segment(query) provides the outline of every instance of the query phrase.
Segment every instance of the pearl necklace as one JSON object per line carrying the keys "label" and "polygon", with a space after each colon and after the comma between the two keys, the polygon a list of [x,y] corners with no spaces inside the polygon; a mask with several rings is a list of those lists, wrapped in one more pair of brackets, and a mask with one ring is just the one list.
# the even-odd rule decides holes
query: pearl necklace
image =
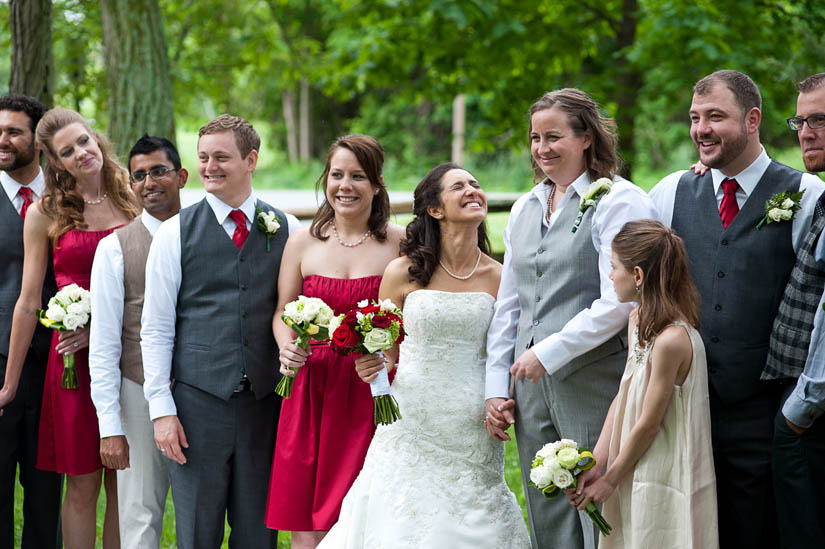
{"label": "pearl necklace", "polygon": [[103,192],[105,193],[97,200],[90,201],[85,199],[84,198],[84,202],[88,205],[96,205],[100,204],[107,198],[108,194],[107,192]]}
{"label": "pearl necklace", "polygon": [[353,248],[358,246],[364,242],[371,234],[371,230],[369,230],[356,242],[351,244],[345,242],[341,239],[333,221],[332,226],[333,233],[339,244],[344,247]]}
{"label": "pearl necklace", "polygon": [[468,275],[464,276],[457,275],[448,270],[442,261],[439,258],[439,263],[443,270],[450,276],[456,279],[461,280],[466,280],[473,276],[476,272],[479,266],[482,254],[482,252],[479,247],[478,252],[478,257],[475,265],[471,272]]}

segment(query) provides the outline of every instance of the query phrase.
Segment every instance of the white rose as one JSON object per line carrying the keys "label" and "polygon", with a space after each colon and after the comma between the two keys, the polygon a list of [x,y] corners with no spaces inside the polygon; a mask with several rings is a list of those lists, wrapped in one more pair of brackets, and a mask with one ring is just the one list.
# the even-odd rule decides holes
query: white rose
{"label": "white rose", "polygon": [[545,458],[550,457],[554,457],[559,449],[558,442],[546,443],[537,453],[535,456]]}
{"label": "white rose", "polygon": [[795,205],[794,201],[789,198],[787,198],[781,203],[781,208],[788,210],[792,209]]}
{"label": "white rose", "polygon": [[565,469],[561,469],[553,472],[553,483],[559,488],[563,490],[569,487],[573,484],[574,480],[572,473]]}
{"label": "white rose", "polygon": [[778,208],[772,208],[774,209],[770,209],[767,213],[768,218],[769,218],[773,221],[780,221],[781,219],[780,209]]}
{"label": "white rose", "polygon": [[381,312],[388,311],[392,311],[397,309],[397,308],[393,302],[389,299],[386,299],[379,302],[379,307]]}
{"label": "white rose", "polygon": [[579,459],[579,454],[577,449],[573,448],[566,447],[559,450],[557,457],[558,462],[560,466],[566,469],[571,470],[574,468]]}
{"label": "white rose", "polygon": [[356,318],[359,325],[362,324],[363,324],[364,318],[364,314],[360,312],[357,312],[356,314]]}
{"label": "white rose", "polygon": [[328,332],[331,337],[334,332],[341,324],[343,320],[343,315],[339,315],[337,316],[333,316],[328,325]]}
{"label": "white rose", "polygon": [[285,316],[294,322],[301,322],[301,314],[298,308],[298,301],[288,302],[285,306],[284,315]]}
{"label": "white rose", "polygon": [[779,209],[781,219],[784,220],[788,220],[792,219],[793,215],[793,211],[790,209],[781,209],[780,211]]}
{"label": "white rose", "polygon": [[393,337],[389,330],[380,328],[374,328],[368,332],[364,338],[364,347],[371,353],[390,348],[393,342]]}
{"label": "white rose", "polygon": [[50,320],[57,322],[62,322],[66,315],[66,313],[63,308],[56,304],[53,305],[50,300],[50,304],[46,312],[46,317]]}
{"label": "white rose", "polygon": [[325,305],[322,305],[316,317],[316,322],[320,325],[325,326],[329,326],[330,323],[334,316],[334,313],[331,308]]}
{"label": "white rose", "polygon": [[589,200],[585,200],[584,205],[587,207],[591,207],[595,206],[596,202],[592,199],[587,199]]}
{"label": "white rose", "polygon": [[81,317],[78,315],[70,314],[66,314],[62,322],[64,326],[67,330],[74,330],[78,328],[81,324]]}
{"label": "white rose", "polygon": [[572,448],[577,449],[578,447],[578,443],[570,439],[568,439],[564,438],[559,441],[559,449],[564,448]]}
{"label": "white rose", "polygon": [[80,315],[85,312],[83,304],[79,302],[75,302],[68,305],[66,312],[70,314]]}
{"label": "white rose", "polygon": [[369,300],[367,299],[362,300],[357,302],[357,307],[362,308],[367,307],[369,304]]}
{"label": "white rose", "polygon": [[563,469],[555,456],[544,459],[544,465],[552,471],[554,472]]}
{"label": "white rose", "polygon": [[530,479],[538,488],[543,488],[549,485],[553,480],[553,471],[549,468],[542,464],[531,469],[530,474]]}
{"label": "white rose", "polygon": [[72,284],[68,286],[69,290],[69,295],[73,301],[78,301],[82,299],[86,290],[76,284]]}

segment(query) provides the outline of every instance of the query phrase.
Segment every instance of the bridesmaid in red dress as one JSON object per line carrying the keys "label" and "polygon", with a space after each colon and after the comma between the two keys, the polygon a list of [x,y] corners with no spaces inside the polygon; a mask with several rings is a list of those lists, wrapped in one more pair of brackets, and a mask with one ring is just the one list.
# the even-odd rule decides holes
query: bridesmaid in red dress
{"label": "bridesmaid in red dress", "polygon": [[[138,214],[138,205],[128,186],[128,175],[109,152],[109,146],[104,137],[94,131],[78,113],[64,109],[52,109],[44,115],[36,129],[36,145],[46,153],[48,161],[45,170],[46,189],[41,199],[28,210],[24,226],[24,267],[22,288],[14,312],[5,384],[0,394],[0,408],[13,398],[25,356],[37,322],[35,310],[42,307],[41,292],[51,246],[55,276],[59,287],[74,283],[88,289],[92,262],[98,242],[118,226],[126,224]],[[88,361],[89,327],[72,332],[54,333],[52,352],[47,365],[39,437],[37,468],[67,474],[67,480],[62,512],[62,531],[65,547],[94,548],[96,532],[96,504],[100,490],[102,465],[99,452],[100,443],[95,409],[91,400]],[[119,547],[116,477],[113,471],[105,475],[107,505],[102,544],[105,549]],[[75,353],[79,382],[78,390],[61,388],[62,353]]]}
{"label": "bridesmaid in red dress", "polygon": [[399,244],[404,235],[403,228],[389,222],[389,198],[382,177],[384,151],[374,138],[363,135],[349,135],[338,139],[331,145],[325,169],[317,184],[325,190],[325,199],[309,228],[291,234],[284,250],[278,284],[278,305],[273,321],[273,330],[280,349],[281,372],[290,375],[286,367],[298,368],[291,396],[282,403],[270,482],[266,519],[268,528],[291,531],[292,548],[314,548],[337,520],[343,498],[362,467],[366,452],[374,432],[372,399],[369,386],[361,381],[354,368],[354,358],[337,356],[324,344],[312,344],[309,354],[292,343],[296,334],[280,320],[285,304],[302,295],[322,298],[338,315],[354,307],[361,299],[377,299],[381,276],[387,264],[399,255]]}

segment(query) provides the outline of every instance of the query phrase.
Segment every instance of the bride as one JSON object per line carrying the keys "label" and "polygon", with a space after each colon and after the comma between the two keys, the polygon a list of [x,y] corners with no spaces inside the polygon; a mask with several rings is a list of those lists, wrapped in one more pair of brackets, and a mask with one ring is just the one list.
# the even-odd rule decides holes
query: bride
{"label": "bride", "polygon": [[[318,548],[446,547],[526,548],[530,546],[525,524],[515,497],[503,481],[504,445],[489,438],[484,427],[485,340],[500,279],[501,265],[487,255],[489,244],[485,228],[486,198],[474,176],[456,164],[441,164],[429,172],[414,191],[414,220],[409,224],[401,248],[404,255],[388,264],[379,291],[381,299],[389,299],[403,307],[406,338],[400,347],[399,365],[392,389],[404,418],[390,425],[379,427],[369,448],[363,469],[343,501],[340,517]],[[355,361],[360,378],[369,383],[385,363],[380,355],[367,355]],[[397,351],[386,354],[386,368],[394,368]]]}

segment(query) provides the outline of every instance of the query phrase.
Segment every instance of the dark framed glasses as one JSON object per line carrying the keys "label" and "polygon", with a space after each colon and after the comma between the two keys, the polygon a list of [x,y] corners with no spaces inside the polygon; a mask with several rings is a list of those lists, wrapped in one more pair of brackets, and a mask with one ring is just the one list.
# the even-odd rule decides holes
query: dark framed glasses
{"label": "dark framed glasses", "polygon": [[148,172],[143,170],[139,170],[131,174],[130,175],[130,181],[134,186],[145,182],[147,175],[155,182],[160,182],[168,176],[170,172],[176,172],[176,169],[167,167],[162,165],[158,165],[151,168]]}
{"label": "dark framed glasses", "polygon": [[803,125],[807,122],[809,128],[813,130],[825,127],[825,113],[815,113],[806,118],[800,117],[787,118],[787,122],[790,128],[794,131],[798,131],[802,129]]}

